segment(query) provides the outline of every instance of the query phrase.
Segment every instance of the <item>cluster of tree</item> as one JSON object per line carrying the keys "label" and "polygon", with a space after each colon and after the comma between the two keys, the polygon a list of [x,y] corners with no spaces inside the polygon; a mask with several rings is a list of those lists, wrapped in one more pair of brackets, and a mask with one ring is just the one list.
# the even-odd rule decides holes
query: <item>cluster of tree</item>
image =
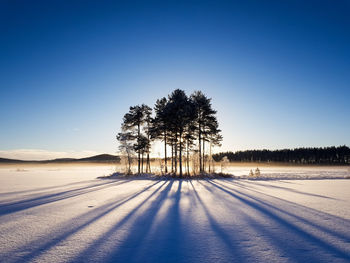
{"label": "cluster of tree", "polygon": [[341,146],[337,147],[333,147],[317,148],[298,148],[294,149],[272,150],[254,150],[231,152],[226,152],[214,154],[212,158],[216,161],[219,161],[226,156],[229,161],[248,162],[281,162],[303,164],[350,164],[350,148],[346,146]]}
{"label": "cluster of tree", "polygon": [[212,109],[211,99],[206,97],[201,91],[194,92],[191,96],[187,96],[183,90],[176,89],[169,96],[157,100],[154,107],[154,111],[148,106],[143,104],[131,107],[128,113],[124,115],[120,133],[118,133],[117,138],[120,144],[120,150],[126,154],[128,161],[128,173],[131,173],[131,168],[132,154],[136,151],[138,162],[138,174],[143,173],[144,161],[144,157],[146,154],[146,173],[151,172],[150,157],[151,144],[156,140],[161,140],[164,144],[164,163],[165,173],[168,173],[168,151],[171,150],[171,173],[178,174],[181,178],[183,175],[183,168],[186,165],[188,175],[190,175],[190,163],[189,165],[190,154],[196,155],[199,161],[199,172],[204,174],[206,167],[206,163],[205,147],[209,144],[211,156],[211,147],[216,146],[220,146],[222,139],[216,116],[216,111]]}

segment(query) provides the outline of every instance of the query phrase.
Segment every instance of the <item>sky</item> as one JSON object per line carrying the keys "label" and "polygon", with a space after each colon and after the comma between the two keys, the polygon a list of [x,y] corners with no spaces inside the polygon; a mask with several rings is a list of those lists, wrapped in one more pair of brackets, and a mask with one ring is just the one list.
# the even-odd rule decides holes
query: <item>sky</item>
{"label": "sky", "polygon": [[342,1],[119,1],[12,1],[2,0],[0,4],[0,157],[19,157],[23,159],[41,159],[56,157],[72,157],[86,156],[95,153],[116,153],[118,145],[115,137],[120,128],[122,118],[131,106],[143,103],[153,106],[157,99],[168,95],[173,89],[182,88],[189,95],[196,90],[201,90],[212,99],[213,108],[218,111],[217,115],[224,140],[220,151],[233,151],[251,149],[272,149],[350,145],[350,86],[350,1]]}

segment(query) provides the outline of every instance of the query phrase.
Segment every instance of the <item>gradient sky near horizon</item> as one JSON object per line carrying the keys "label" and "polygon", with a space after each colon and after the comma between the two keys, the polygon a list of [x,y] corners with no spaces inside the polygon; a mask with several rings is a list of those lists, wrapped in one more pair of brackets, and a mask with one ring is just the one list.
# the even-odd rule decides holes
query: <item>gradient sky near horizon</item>
{"label": "gradient sky near horizon", "polygon": [[218,119],[224,138],[222,150],[268,149],[342,145],[350,145],[350,15],[350,1],[253,1],[0,1],[1,36],[0,47],[0,124],[0,157],[9,157],[8,153],[17,151],[48,154],[53,152],[78,156],[94,153],[115,153],[117,149],[116,134],[119,130],[122,118],[129,106],[143,103],[154,105],[156,99],[167,95],[176,88],[184,89],[189,94],[196,90],[201,90],[212,99],[213,107],[218,110]]}

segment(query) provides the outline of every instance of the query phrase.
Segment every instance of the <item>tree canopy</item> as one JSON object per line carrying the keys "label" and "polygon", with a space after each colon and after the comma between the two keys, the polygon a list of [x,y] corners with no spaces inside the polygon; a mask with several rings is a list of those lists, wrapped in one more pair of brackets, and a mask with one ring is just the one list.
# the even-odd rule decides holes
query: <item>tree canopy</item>
{"label": "tree canopy", "polygon": [[[153,109],[148,106],[143,104],[130,107],[129,111],[124,116],[122,124],[122,133],[119,133],[117,137],[121,145],[121,149],[130,154],[130,145],[133,145],[132,150],[136,152],[138,157],[138,174],[143,173],[143,162],[144,154],[147,154],[146,172],[150,171],[149,157],[152,141],[159,140],[164,142],[164,159],[165,173],[168,173],[168,147],[171,151],[171,172],[182,177],[184,173],[184,166],[186,166],[187,175],[190,175],[190,155],[199,160],[199,170],[198,172],[192,164],[192,174],[206,172],[207,163],[210,171],[211,148],[215,146],[219,146],[222,140],[221,131],[216,116],[216,111],[212,109],[211,99],[206,97],[201,91],[197,91],[188,97],[183,90],[175,89],[171,94],[156,101]],[[207,142],[210,149],[209,154],[205,154],[205,146]]]}

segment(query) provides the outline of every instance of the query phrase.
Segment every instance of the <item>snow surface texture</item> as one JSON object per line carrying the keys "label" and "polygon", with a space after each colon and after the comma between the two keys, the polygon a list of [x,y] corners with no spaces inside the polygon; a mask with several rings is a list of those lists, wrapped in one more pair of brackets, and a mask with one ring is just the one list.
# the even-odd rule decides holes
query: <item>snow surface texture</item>
{"label": "snow surface texture", "polygon": [[226,179],[216,180],[96,180],[96,176],[110,173],[110,167],[100,167],[32,168],[16,170],[12,168],[0,169],[0,262],[7,262],[350,262],[350,180],[291,180],[257,181]]}

